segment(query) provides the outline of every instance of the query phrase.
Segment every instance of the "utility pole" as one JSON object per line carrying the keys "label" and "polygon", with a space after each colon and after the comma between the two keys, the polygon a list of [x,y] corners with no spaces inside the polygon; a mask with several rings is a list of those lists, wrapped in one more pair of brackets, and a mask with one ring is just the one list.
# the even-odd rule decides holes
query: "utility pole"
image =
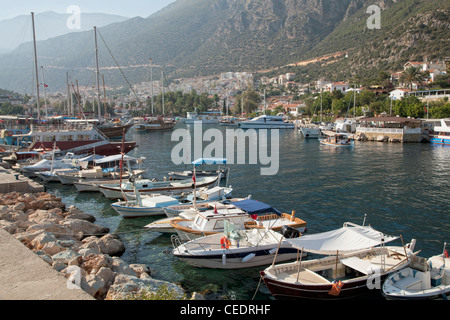
{"label": "utility pole", "polygon": [[99,71],[98,54],[97,35],[97,29],[94,25],[95,43],[96,63],[96,71],[97,89],[97,93],[98,113],[98,119],[100,123],[101,121],[101,112],[100,93],[100,76]]}

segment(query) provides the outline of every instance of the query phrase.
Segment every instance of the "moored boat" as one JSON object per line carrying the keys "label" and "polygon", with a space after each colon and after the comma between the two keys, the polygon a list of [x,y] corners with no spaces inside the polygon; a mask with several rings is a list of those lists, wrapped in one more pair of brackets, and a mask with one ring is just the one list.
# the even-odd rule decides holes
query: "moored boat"
{"label": "moored boat", "polygon": [[446,123],[450,121],[450,119],[441,119],[441,125],[439,126],[435,126],[433,130],[431,131],[429,136],[430,138],[430,142],[434,144],[446,145],[450,145],[450,126]]}
{"label": "moored boat", "polygon": [[290,122],[285,121],[283,117],[279,116],[262,115],[256,118],[246,121],[240,122],[237,124],[238,128],[247,129],[291,129],[295,128],[295,124]]}
{"label": "moored boat", "polygon": [[245,230],[230,228],[226,226],[226,231],[223,233],[218,233],[198,238],[185,243],[180,244],[173,249],[172,254],[178,258],[183,260],[194,266],[207,268],[222,269],[237,269],[253,267],[265,265],[275,262],[285,262],[297,258],[300,252],[286,241],[283,235],[268,228]]}
{"label": "moored boat", "polygon": [[387,277],[382,286],[382,293],[385,298],[392,300],[423,300],[438,299],[447,300],[450,295],[450,259],[444,245],[444,253],[431,257],[428,259],[422,257],[416,256],[411,257],[411,264],[406,268],[398,271]]}
{"label": "moored boat", "polygon": [[305,235],[299,238],[286,240],[301,251],[325,256],[307,260],[273,265],[260,272],[262,279],[275,299],[341,299],[352,298],[365,293],[372,289],[380,289],[382,281],[389,275],[408,266],[410,262],[409,257],[413,254],[415,240],[404,246],[386,246],[385,244],[400,238],[386,235],[368,226],[360,226],[347,222],[342,228],[317,234]]}

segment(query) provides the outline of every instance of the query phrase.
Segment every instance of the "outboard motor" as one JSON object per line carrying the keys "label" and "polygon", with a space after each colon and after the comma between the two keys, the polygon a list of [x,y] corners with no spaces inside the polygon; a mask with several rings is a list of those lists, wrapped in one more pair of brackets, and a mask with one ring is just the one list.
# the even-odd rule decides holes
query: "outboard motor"
{"label": "outboard motor", "polygon": [[282,235],[286,238],[296,238],[300,236],[300,232],[297,230],[289,226],[286,225],[282,227],[281,230]]}

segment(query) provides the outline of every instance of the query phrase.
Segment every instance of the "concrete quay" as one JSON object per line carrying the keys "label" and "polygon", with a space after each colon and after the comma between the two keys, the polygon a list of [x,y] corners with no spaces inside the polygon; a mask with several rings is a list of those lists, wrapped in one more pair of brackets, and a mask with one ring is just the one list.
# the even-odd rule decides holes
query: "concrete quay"
{"label": "concrete quay", "polygon": [[67,287],[67,279],[19,241],[0,227],[0,300],[95,300],[92,296],[80,289],[72,289]]}
{"label": "concrete quay", "polygon": [[25,193],[31,193],[44,192],[45,190],[44,186],[20,174],[12,169],[8,168],[4,162],[0,169],[0,193],[18,192]]}

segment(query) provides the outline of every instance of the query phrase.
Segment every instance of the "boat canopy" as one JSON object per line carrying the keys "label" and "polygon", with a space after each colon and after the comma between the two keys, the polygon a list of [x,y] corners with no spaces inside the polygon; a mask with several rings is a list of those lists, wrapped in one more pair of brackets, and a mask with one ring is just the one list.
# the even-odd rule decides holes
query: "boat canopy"
{"label": "boat canopy", "polygon": [[316,234],[306,235],[293,239],[287,239],[287,241],[297,248],[308,252],[320,254],[336,254],[337,251],[342,252],[351,252],[369,248],[381,245],[383,243],[387,243],[399,238],[400,237],[388,236],[378,231],[369,226],[361,226],[349,223],[345,223],[342,228],[331,231]]}
{"label": "boat canopy", "polygon": [[191,163],[195,166],[202,164],[225,164],[227,163],[227,159],[223,158],[200,158],[195,160]]}
{"label": "boat canopy", "polygon": [[84,161],[88,161],[90,162],[95,160],[99,160],[105,158],[105,156],[97,154],[93,154],[93,155],[88,156],[84,158],[79,159],[79,161],[83,162]]}
{"label": "boat canopy", "polygon": [[[105,157],[101,159],[94,161],[98,164],[111,162],[120,161],[122,160],[122,155],[120,154],[116,155],[114,155]],[[123,160],[125,161],[129,161],[138,160],[138,159],[127,155],[123,155]]]}
{"label": "boat canopy", "polygon": [[241,209],[245,211],[249,214],[254,214],[269,213],[271,212],[281,216],[281,212],[267,204],[263,203],[263,202],[251,199],[247,199],[231,203],[236,207]]}

